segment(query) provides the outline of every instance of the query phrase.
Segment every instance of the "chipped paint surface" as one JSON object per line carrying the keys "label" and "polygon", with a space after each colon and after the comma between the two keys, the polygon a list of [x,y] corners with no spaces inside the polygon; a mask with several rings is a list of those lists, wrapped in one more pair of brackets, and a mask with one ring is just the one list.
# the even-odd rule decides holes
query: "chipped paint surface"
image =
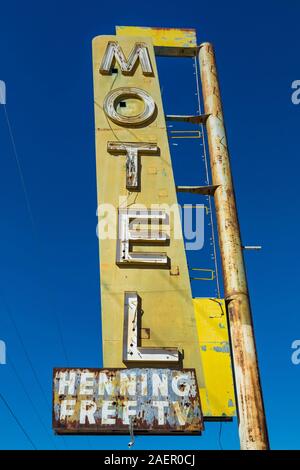
{"label": "chipped paint surface", "polygon": [[229,341],[227,317],[225,303],[224,299],[202,298],[193,298],[199,340],[201,359],[203,364],[204,378],[203,387],[199,388],[204,419],[222,419],[230,418],[236,415],[234,391]]}
{"label": "chipped paint surface", "polygon": [[203,423],[195,371],[191,369],[178,370],[146,368],[132,369],[54,369],[53,390],[53,427],[56,433],[92,433],[99,434],[109,432],[128,433],[130,420],[132,419],[134,432],[147,433],[200,433],[203,428]]}
{"label": "chipped paint surface", "polygon": [[154,48],[157,55],[176,55],[191,56],[195,55],[197,46],[196,30],[192,28],[169,28],[147,27],[125,26],[116,26],[116,32],[117,36],[124,36],[128,37],[135,36],[148,37],[152,38]]}
{"label": "chipped paint surface", "polygon": [[[94,87],[95,105],[97,186],[98,190],[98,207],[104,207],[108,204],[121,210],[141,207],[150,209],[153,205],[176,208],[177,198],[164,113],[153,45],[150,37],[99,36],[93,40]],[[116,236],[99,238],[101,270],[100,272],[103,355],[103,367],[124,367],[123,357],[124,293],[137,291],[141,298],[143,314],[140,327],[149,330],[149,335],[141,339],[141,348],[175,348],[184,353],[182,360],[182,368],[195,368],[199,385],[202,384],[203,373],[188,269],[183,240],[176,236],[177,225],[175,221],[181,219],[177,208],[166,227],[169,237],[168,242],[163,243],[163,249],[159,246],[151,246],[151,252],[159,254],[163,250],[171,261],[161,266],[155,265],[127,268],[124,264],[120,265],[116,264],[117,245]],[[143,127],[131,128],[109,121],[103,110],[103,103],[107,94],[114,88],[133,87],[142,89],[154,99],[157,110],[156,119]],[[143,42],[147,47],[154,76],[145,76],[139,62],[132,76],[121,73],[118,63],[113,65],[119,70],[117,74],[102,75],[99,71],[109,41],[117,41],[127,60],[137,42]],[[124,156],[117,157],[106,150],[109,142],[153,143],[159,148],[159,154],[141,155],[140,181],[141,191],[129,192],[126,186],[126,165]],[[134,367],[158,367],[157,363],[137,363]],[[139,246],[134,248],[135,253],[144,253],[150,249],[146,246]],[[99,224],[102,224],[106,216],[102,219],[98,211]],[[117,225],[112,231],[117,234]]]}
{"label": "chipped paint surface", "polygon": [[229,343],[227,342],[223,342],[225,343],[220,343],[222,344],[218,346],[214,346],[213,349],[214,351],[218,352],[229,353],[230,351],[229,347]]}

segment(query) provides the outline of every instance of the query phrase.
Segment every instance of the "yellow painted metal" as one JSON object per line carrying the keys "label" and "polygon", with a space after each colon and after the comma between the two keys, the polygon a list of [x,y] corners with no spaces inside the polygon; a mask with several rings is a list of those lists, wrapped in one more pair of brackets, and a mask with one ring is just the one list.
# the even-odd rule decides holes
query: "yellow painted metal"
{"label": "yellow painted metal", "polygon": [[[93,40],[94,93],[95,105],[97,186],[98,190],[98,204],[110,204],[116,208],[121,204],[123,208],[141,204],[149,208],[153,204],[172,206],[177,203],[177,199],[169,148],[167,132],[152,41],[150,37],[100,36]],[[185,368],[195,368],[199,387],[203,390],[204,384],[202,362],[186,257],[183,240],[174,236],[174,217],[170,218],[170,246],[163,247],[171,261],[171,269],[152,268],[120,268],[116,263],[116,239],[100,239],[100,260],[102,323],[103,353],[104,367],[125,367],[122,361],[123,351],[124,291],[137,291],[142,300],[142,328],[150,330],[149,338],[142,338],[142,347],[176,347],[184,353],[181,366]],[[108,92],[119,87],[138,87],[149,93],[155,101],[157,109],[157,117],[147,127],[127,128],[108,120],[103,110],[103,102]],[[117,64],[118,74],[101,75],[98,70],[108,42],[117,40],[122,48],[127,58],[136,42],[141,41],[147,44],[155,76],[144,76],[139,65],[132,76],[122,74]],[[141,191],[130,193],[126,188],[126,163],[123,156],[117,157],[107,152],[107,141],[134,142],[156,142],[160,149],[160,155],[149,155],[142,157],[141,180]],[[161,247],[151,247],[151,251],[161,251]],[[179,210],[177,206],[176,213],[179,221]],[[138,250],[146,249],[150,247],[138,247]],[[120,203],[119,196],[123,198]]]}
{"label": "yellow painted metal", "polygon": [[133,37],[138,36],[150,37],[152,40],[157,55],[183,55],[194,56],[197,50],[197,45],[196,30],[191,28],[187,29],[181,28],[169,28],[147,27],[125,26],[116,26],[116,34],[119,36]]}
{"label": "yellow painted metal", "polygon": [[233,417],[236,413],[234,393],[233,379],[231,367],[231,359],[229,347],[229,342],[228,327],[225,303],[224,299],[200,298],[194,298],[194,304],[199,342],[204,375],[204,387],[200,389],[200,394],[203,413],[204,417],[214,419],[219,417],[228,418]]}
{"label": "yellow painted metal", "polygon": [[[173,206],[177,201],[166,127],[155,60],[154,49],[150,38],[132,37],[99,36],[94,39],[93,46],[97,178],[98,204],[112,204],[116,209],[120,204],[120,195],[122,207],[132,207],[132,204],[144,204],[147,208],[152,204],[166,204]],[[192,299],[189,276],[183,240],[174,238],[174,221],[171,217],[170,237],[170,246],[164,247],[171,261],[170,270],[155,268],[150,269],[126,268],[122,269],[116,265],[116,239],[100,240],[100,257],[103,357],[104,367],[125,367],[122,361],[124,306],[124,291],[137,291],[142,299],[142,328],[149,333],[142,338],[142,345],[152,347],[178,347],[184,354],[181,366],[185,368],[195,368],[205,418],[232,417],[235,412],[229,353],[227,352],[228,338],[226,315],[222,315],[220,305],[209,299]],[[131,86],[143,88],[154,98],[157,108],[157,118],[146,127],[134,128],[123,127],[108,120],[103,110],[103,101],[110,90],[125,86]],[[99,74],[99,68],[107,43],[117,39],[127,58],[137,40],[147,43],[151,61],[154,69],[154,77],[144,77],[139,65],[133,76],[123,75],[119,69],[117,74],[103,75]],[[160,156],[150,155],[142,157],[141,192],[129,193],[126,188],[126,163],[124,157],[116,157],[107,152],[107,141],[140,142],[156,142],[160,149]],[[153,251],[161,249],[153,247]]]}
{"label": "yellow painted metal", "polygon": [[191,268],[192,271],[204,272],[205,273],[210,273],[210,277],[191,277],[192,280],[211,281],[213,281],[215,278],[215,271],[211,269],[203,268]]}
{"label": "yellow painted metal", "polygon": [[170,131],[171,135],[170,137],[173,139],[197,139],[201,138],[201,134],[200,131],[188,131],[182,130],[184,131],[178,130],[172,130]]}

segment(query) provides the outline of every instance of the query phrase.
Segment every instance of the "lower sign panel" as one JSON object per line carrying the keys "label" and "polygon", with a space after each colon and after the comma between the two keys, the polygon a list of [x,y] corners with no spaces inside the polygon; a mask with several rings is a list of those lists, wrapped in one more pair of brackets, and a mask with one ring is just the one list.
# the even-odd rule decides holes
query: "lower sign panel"
{"label": "lower sign panel", "polygon": [[129,428],[132,422],[133,431],[139,433],[200,433],[203,429],[203,422],[197,383],[194,369],[175,370],[171,369],[139,368],[130,369],[54,369],[53,398],[53,428],[56,433],[67,434],[76,433],[80,434],[129,433]]}

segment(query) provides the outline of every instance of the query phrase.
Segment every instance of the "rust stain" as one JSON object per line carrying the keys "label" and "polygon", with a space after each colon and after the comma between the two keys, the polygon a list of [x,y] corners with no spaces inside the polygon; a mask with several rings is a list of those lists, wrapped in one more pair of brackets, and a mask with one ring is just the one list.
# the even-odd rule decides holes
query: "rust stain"
{"label": "rust stain", "polygon": [[[157,369],[153,368],[141,369],[54,369],[53,386],[53,427],[56,433],[62,434],[83,433],[92,433],[96,434],[109,433],[129,433],[128,412],[129,407],[133,407],[134,431],[140,433],[164,433],[169,432],[188,433],[200,433],[203,428],[203,421],[195,371],[191,369]],[[104,419],[103,408],[110,406],[110,424]],[[68,417],[64,415],[66,408],[66,399],[71,407]],[[88,389],[84,388],[89,377]],[[145,376],[147,385],[145,390]]]}
{"label": "rust stain", "polygon": [[205,114],[209,115],[206,121],[212,173],[212,185],[219,185],[214,195],[216,211],[220,249],[223,270],[225,297],[228,309],[237,395],[240,423],[239,427],[241,448],[246,450],[250,449],[263,450],[269,447],[266,423],[255,346],[251,312],[242,250],[242,246],[228,151],[219,84],[213,47],[210,43],[205,43],[200,46],[199,55]]}

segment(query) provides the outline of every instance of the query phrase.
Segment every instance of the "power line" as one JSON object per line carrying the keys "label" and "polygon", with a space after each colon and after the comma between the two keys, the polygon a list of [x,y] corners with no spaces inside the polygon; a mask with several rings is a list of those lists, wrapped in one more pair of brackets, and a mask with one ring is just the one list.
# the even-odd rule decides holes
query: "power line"
{"label": "power line", "polygon": [[12,144],[13,152],[17,166],[19,175],[21,182],[22,187],[27,208],[28,213],[31,221],[31,223],[35,231],[35,227],[33,215],[29,198],[28,193],[25,182],[25,180],[20,161],[18,154],[14,137],[12,130],[12,127],[9,118],[7,110],[6,104],[3,104],[4,112],[8,128],[10,139]]}
{"label": "power line", "polygon": [[[41,261],[40,250],[40,244],[36,228],[36,226],[32,210],[23,172],[12,128],[8,113],[6,104],[4,104],[4,112],[7,125],[12,146],[14,158],[16,163],[26,205],[27,210],[32,228],[34,240],[35,239],[40,268],[45,265]],[[17,335],[32,372],[45,401],[47,408],[52,410],[37,374],[29,354],[26,348],[19,330],[12,314],[11,310],[4,300],[9,317]],[[67,362],[69,364],[68,356],[59,320],[56,313],[56,309],[54,307],[54,316],[63,352]],[[43,427],[49,435],[43,422],[40,418],[39,418]],[[64,436],[62,440],[66,448],[67,446]],[[26,390],[23,385],[23,387],[28,399],[29,397]]]}
{"label": "power line", "polygon": [[218,437],[218,441],[220,449],[221,450],[223,450],[222,441],[221,443],[222,427],[222,423],[223,425],[222,421],[220,421],[219,432]]}
{"label": "power line", "polygon": [[40,423],[46,434],[51,441],[53,440],[53,444],[56,450],[58,450],[58,447],[57,447],[53,437],[49,432],[40,414],[31,397],[27,390],[27,389],[11,358],[9,360],[9,364],[14,372],[14,373],[22,388],[36,415]]}
{"label": "power line", "polygon": [[6,407],[25,436],[30,443],[34,450],[37,450],[37,448],[33,441],[30,437],[29,435],[18,418],[17,417],[5,398],[4,397],[2,393],[0,391],[0,398]]}
{"label": "power line", "polygon": [[[28,352],[17,325],[15,321],[14,317],[10,308],[2,294],[0,293],[3,302],[9,317],[19,341],[23,351],[31,370],[40,391],[46,404],[47,409],[51,411],[51,407],[48,401],[48,399],[43,388],[30,356]],[[63,437],[63,441],[66,447],[67,447],[66,443],[64,438]]]}
{"label": "power line", "polygon": [[[31,224],[36,245],[39,263],[40,269],[44,267],[41,257],[41,246],[37,232],[37,231],[29,196],[26,185],[25,179],[20,161],[12,128],[8,113],[6,104],[3,104],[4,112],[8,128],[10,138],[12,146],[14,156],[18,170],[19,176],[21,183],[22,188],[24,195],[27,210]],[[54,307],[53,312],[62,348],[67,364],[69,366],[69,361],[67,352],[63,337],[62,331],[58,317],[56,313],[56,309]]]}
{"label": "power line", "polygon": [[8,315],[13,326],[20,343],[27,360],[29,364],[31,370],[38,386],[48,407],[49,407],[49,403],[38,376],[30,356],[25,345],[17,325],[14,318],[11,310],[9,306],[2,295],[0,294],[6,308]]}

